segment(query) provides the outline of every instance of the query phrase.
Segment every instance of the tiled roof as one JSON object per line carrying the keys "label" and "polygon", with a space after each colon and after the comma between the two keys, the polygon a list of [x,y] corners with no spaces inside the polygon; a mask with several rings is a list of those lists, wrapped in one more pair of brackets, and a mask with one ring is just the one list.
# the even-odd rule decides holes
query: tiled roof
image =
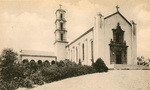
{"label": "tiled roof", "polygon": [[29,50],[21,50],[20,53],[21,56],[26,55],[33,55],[46,56],[55,56],[54,52],[39,51]]}

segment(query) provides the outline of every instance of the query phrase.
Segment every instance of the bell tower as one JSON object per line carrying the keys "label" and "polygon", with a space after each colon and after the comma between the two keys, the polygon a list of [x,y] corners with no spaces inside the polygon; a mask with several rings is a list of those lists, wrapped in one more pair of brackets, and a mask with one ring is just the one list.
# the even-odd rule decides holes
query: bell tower
{"label": "bell tower", "polygon": [[60,60],[65,60],[66,56],[66,48],[65,48],[68,43],[67,40],[67,31],[65,25],[66,27],[66,22],[65,15],[66,11],[61,8],[62,6],[61,4],[60,7],[57,11],[56,9],[55,15],[56,13],[56,22],[55,20],[56,29],[54,33],[55,35],[55,41],[54,46],[55,44],[55,49],[56,53],[55,51],[57,58],[58,62]]}

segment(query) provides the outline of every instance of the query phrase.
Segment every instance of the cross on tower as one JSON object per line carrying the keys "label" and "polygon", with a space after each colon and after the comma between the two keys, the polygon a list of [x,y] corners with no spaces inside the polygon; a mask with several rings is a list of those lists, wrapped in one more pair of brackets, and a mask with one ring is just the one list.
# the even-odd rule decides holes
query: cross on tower
{"label": "cross on tower", "polygon": [[119,7],[118,4],[116,7],[116,8],[118,12]]}
{"label": "cross on tower", "polygon": [[59,3],[60,9],[62,7],[61,3],[60,5]]}

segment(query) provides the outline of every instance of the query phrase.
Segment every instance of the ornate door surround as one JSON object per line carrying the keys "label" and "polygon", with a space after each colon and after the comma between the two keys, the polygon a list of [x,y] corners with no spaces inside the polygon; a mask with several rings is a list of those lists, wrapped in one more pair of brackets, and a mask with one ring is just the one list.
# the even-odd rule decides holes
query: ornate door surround
{"label": "ornate door surround", "polygon": [[127,49],[128,45],[127,47],[126,42],[124,39],[124,32],[126,32],[122,30],[119,23],[118,22],[116,29],[112,29],[113,33],[113,41],[111,38],[110,42],[109,47],[110,45],[110,64],[127,64]]}

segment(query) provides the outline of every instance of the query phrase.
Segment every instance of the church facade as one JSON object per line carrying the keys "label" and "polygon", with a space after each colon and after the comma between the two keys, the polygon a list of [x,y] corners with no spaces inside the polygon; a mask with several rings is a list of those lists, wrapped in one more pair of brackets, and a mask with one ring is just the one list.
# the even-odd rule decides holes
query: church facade
{"label": "church facade", "polygon": [[87,65],[91,65],[93,61],[94,62],[99,58],[103,59],[106,64],[108,67],[112,67],[116,64],[122,64],[133,65],[137,63],[136,61],[137,57],[137,42],[136,25],[133,21],[129,22],[119,11],[117,6],[117,11],[114,13],[110,15],[105,17],[100,13],[98,13],[95,17],[94,26],[92,27],[83,34],[70,43],[67,42],[67,35],[66,22],[67,22],[65,18],[66,11],[61,8],[60,8],[55,12],[56,16],[56,22],[55,20],[56,29],[54,33],[55,35],[55,40],[54,44],[55,48],[55,56],[57,61],[68,59],[72,61],[77,63],[82,62],[80,63]]}

